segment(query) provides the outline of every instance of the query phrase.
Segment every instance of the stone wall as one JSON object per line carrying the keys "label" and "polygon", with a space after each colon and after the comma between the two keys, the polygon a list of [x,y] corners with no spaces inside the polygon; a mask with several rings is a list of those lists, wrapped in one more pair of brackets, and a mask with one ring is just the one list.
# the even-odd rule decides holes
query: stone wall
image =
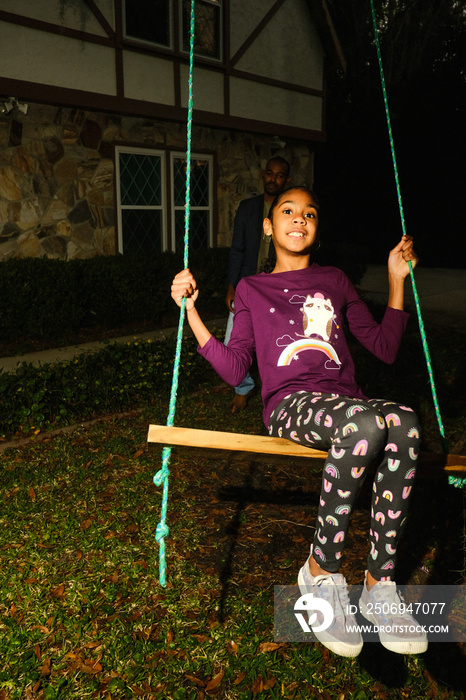
{"label": "stone wall", "polygon": [[[114,159],[114,147],[118,144],[186,150],[186,125],[35,104],[29,104],[28,114],[24,115],[16,110],[7,115],[0,115],[0,260],[12,257],[46,257],[66,260],[116,253]],[[230,245],[234,217],[239,201],[262,191],[260,173],[271,154],[271,137],[207,128],[193,127],[192,150],[215,153],[217,166],[217,244]],[[288,143],[275,152],[287,158],[292,166],[292,181],[296,184],[313,182],[313,154],[311,144]]]}

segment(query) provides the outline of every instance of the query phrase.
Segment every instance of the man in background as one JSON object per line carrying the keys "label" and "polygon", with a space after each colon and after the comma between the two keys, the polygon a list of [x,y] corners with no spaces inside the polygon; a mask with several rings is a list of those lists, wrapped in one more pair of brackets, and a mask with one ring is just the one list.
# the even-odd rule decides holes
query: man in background
{"label": "man in background", "polygon": [[[273,156],[267,163],[265,168],[262,172],[263,194],[243,200],[239,204],[235,217],[233,235],[229,258],[228,273],[228,286],[225,302],[230,312],[227,324],[224,343],[228,344],[233,324],[235,290],[238,283],[243,277],[255,274],[260,271],[263,264],[269,255],[270,238],[263,235],[263,219],[268,217],[270,206],[277,195],[281,194],[289,181],[290,164],[285,159],[279,156]],[[254,388],[254,381],[249,373],[239,386],[235,387],[235,395],[231,404],[232,414],[246,408],[248,397]]]}

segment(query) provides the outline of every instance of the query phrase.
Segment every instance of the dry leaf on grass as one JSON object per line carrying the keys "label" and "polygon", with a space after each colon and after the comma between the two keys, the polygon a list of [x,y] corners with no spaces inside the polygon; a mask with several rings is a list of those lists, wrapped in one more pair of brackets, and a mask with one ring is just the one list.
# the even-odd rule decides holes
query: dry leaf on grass
{"label": "dry leaf on grass", "polygon": [[272,642],[262,642],[259,647],[259,651],[262,653],[267,652],[274,651],[282,647],[284,645],[283,644]]}
{"label": "dry leaf on grass", "polygon": [[225,672],[223,669],[219,672],[207,683],[206,690],[208,692],[216,688],[221,682],[224,676]]}

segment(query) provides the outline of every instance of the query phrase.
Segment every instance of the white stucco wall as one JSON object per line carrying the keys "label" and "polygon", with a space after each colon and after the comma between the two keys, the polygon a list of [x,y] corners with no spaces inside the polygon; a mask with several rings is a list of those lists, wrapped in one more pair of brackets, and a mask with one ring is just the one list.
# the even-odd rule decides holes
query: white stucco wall
{"label": "white stucco wall", "polygon": [[[101,36],[106,36],[106,32],[84,1],[78,6],[65,1],[55,0],[1,0],[0,7],[3,11],[26,16],[43,22],[58,23],[62,26],[91,33]],[[96,0],[96,4],[110,25],[114,27],[114,17],[113,0]]]}
{"label": "white stucco wall", "polygon": [[[306,6],[301,0],[288,0],[276,13],[234,67],[240,70],[293,84],[321,90],[323,85],[323,68],[324,56],[321,43]],[[232,10],[231,14],[233,54],[247,38],[262,18],[272,3],[268,0],[257,0],[253,3],[245,3],[240,0],[232,0]]]}
{"label": "white stucco wall", "polygon": [[3,76],[24,81],[113,95],[116,94],[115,65],[114,51],[110,48],[96,44],[85,43],[79,40],[8,23],[0,22],[1,50],[1,72]]}
{"label": "white stucco wall", "polygon": [[134,52],[124,51],[123,56],[125,95],[129,98],[170,105],[175,104],[174,75],[174,67],[172,61],[140,54]]}
{"label": "white stucco wall", "polygon": [[265,85],[237,78],[233,78],[231,83],[230,111],[232,116],[240,116],[245,118],[275,123],[304,129],[321,130],[322,126],[322,98],[314,96],[285,90],[281,88]]}
{"label": "white stucco wall", "polygon": [[[193,95],[194,109],[204,110],[211,112],[223,113],[224,107],[224,85],[223,74],[219,72],[215,72],[199,68],[194,68],[193,75]],[[181,100],[184,107],[188,107],[188,83],[189,73],[188,66],[182,66],[180,71],[181,91]]]}

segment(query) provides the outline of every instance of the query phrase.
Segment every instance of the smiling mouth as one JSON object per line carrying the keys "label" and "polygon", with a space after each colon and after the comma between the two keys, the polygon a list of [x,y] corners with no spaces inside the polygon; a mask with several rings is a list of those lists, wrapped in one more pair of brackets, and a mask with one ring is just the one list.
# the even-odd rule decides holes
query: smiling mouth
{"label": "smiling mouth", "polygon": [[291,237],[298,238],[304,238],[305,236],[305,232],[301,230],[292,230],[294,231],[290,231],[287,235]]}

